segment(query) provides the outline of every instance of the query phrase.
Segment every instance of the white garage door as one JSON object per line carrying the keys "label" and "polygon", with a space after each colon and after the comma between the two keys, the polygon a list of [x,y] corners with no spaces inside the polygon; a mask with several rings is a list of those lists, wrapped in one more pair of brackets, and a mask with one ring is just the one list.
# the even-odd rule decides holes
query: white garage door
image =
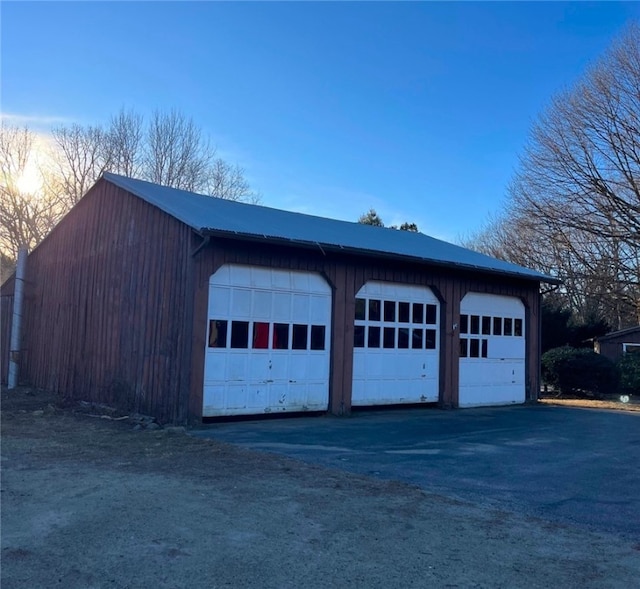
{"label": "white garage door", "polygon": [[356,313],[354,329],[354,356],[352,406],[360,406],[430,402],[438,401],[439,364],[439,302],[430,289],[426,287],[369,281],[356,295]]}
{"label": "white garage door", "polygon": [[518,298],[476,293],[469,293],[462,299],[459,331],[460,335],[460,367],[459,406],[464,407],[521,403],[525,402],[525,309],[523,304]]}
{"label": "white garage door", "polygon": [[203,416],[241,415],[285,411],[307,411],[328,410],[330,321],[331,315],[331,289],[324,279],[317,274],[228,264],[222,267],[210,278],[203,404]]}

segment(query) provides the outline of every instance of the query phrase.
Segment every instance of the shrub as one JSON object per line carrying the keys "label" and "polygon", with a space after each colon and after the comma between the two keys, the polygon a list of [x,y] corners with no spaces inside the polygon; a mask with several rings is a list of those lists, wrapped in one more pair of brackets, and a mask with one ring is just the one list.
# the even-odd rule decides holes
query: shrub
{"label": "shrub", "polygon": [[640,394],[640,353],[625,353],[619,360],[617,364],[619,375],[619,385],[620,394]]}
{"label": "shrub", "polygon": [[542,357],[542,378],[545,383],[552,386],[562,394],[582,395],[589,394],[593,395],[614,394],[617,390],[618,373],[614,364],[607,358],[587,349],[581,349],[565,346],[548,350]]}

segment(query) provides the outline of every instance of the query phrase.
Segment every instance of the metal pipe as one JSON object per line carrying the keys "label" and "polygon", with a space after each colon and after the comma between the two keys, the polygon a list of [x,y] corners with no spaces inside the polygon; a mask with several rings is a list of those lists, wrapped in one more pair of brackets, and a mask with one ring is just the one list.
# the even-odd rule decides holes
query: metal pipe
{"label": "metal pipe", "polygon": [[24,285],[27,257],[27,251],[26,247],[19,247],[15,277],[14,290],[13,312],[11,328],[9,368],[8,375],[8,389],[14,389],[18,386],[19,370],[19,361],[21,346],[21,332],[22,314],[24,294]]}

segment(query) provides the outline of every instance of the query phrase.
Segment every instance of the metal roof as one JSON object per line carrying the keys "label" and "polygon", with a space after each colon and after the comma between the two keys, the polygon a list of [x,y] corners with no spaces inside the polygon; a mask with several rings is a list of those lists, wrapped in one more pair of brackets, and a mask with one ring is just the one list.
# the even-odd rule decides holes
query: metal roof
{"label": "metal roof", "polygon": [[104,173],[104,179],[154,205],[202,234],[217,234],[242,238],[284,242],[294,245],[365,254],[388,258],[395,258],[505,275],[531,280],[554,283],[559,282],[556,278],[510,263],[419,233],[376,227],[358,223],[331,219],[217,198],[159,185],[110,173]]}
{"label": "metal roof", "polygon": [[600,342],[615,338],[637,333],[640,332],[640,325],[635,326],[621,330],[610,332],[604,335],[591,338]]}

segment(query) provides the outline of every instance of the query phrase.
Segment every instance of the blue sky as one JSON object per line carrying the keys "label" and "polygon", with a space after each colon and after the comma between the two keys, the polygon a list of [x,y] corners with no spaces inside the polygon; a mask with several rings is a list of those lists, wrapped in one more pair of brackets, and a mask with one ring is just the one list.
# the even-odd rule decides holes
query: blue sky
{"label": "blue sky", "polygon": [[254,188],[262,193],[265,205],[351,220],[373,206],[388,224],[415,220],[423,232],[450,240],[475,230],[500,207],[532,123],[556,92],[571,85],[631,19],[640,17],[639,3],[373,3],[49,2],[4,2],[1,7],[1,111],[42,131],[55,120],[102,123],[123,106],[145,113],[174,107],[188,115],[209,134],[225,159],[242,165]]}

